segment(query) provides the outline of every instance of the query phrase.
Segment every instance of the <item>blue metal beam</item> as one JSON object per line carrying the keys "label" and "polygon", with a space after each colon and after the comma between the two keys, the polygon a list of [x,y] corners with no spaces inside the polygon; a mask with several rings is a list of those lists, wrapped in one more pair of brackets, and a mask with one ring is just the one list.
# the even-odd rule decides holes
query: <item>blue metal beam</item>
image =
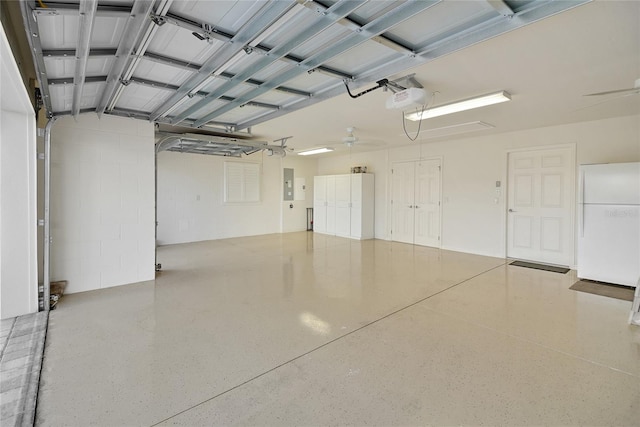
{"label": "blue metal beam", "polygon": [[76,61],[74,77],[74,85],[71,112],[76,119],[80,110],[80,104],[86,76],[86,68],[89,55],[92,30],[97,8],[97,0],[85,0],[79,4],[79,22],[76,49]]}
{"label": "blue metal beam", "polygon": [[355,31],[332,46],[306,59],[295,68],[281,74],[257,88],[238,98],[233,102],[219,108],[195,121],[195,127],[203,126],[208,121],[225,113],[267,92],[277,86],[321,65],[340,54],[384,32],[439,2],[435,0],[411,0],[404,3],[382,16],[363,26],[359,31]]}
{"label": "blue metal beam", "polygon": [[154,4],[154,0],[135,0],[131,11],[130,18],[127,23],[121,37],[116,53],[116,60],[109,72],[107,79],[107,84],[99,102],[97,103],[96,111],[99,116],[103,113],[114,95],[116,91],[125,68],[129,61],[132,52],[145,26],[143,25],[148,18]]}
{"label": "blue metal beam", "polygon": [[198,72],[181,85],[177,92],[153,111],[150,116],[151,120],[155,120],[159,117],[162,116],[194,89],[204,82],[215,71],[226,63],[237,54],[242,51],[244,47],[276,21],[276,20],[292,6],[292,2],[288,1],[271,0],[238,31],[235,36],[206,61],[202,66]]}
{"label": "blue metal beam", "polygon": [[213,102],[232,89],[253,76],[258,72],[291,52],[291,51],[316,35],[330,27],[356,9],[366,3],[366,0],[342,0],[325,10],[311,26],[304,28],[296,34],[292,34],[288,41],[270,51],[268,56],[263,56],[250,67],[243,71],[237,74],[215,91],[206,96],[206,97],[178,115],[172,120],[172,124],[178,123]]}

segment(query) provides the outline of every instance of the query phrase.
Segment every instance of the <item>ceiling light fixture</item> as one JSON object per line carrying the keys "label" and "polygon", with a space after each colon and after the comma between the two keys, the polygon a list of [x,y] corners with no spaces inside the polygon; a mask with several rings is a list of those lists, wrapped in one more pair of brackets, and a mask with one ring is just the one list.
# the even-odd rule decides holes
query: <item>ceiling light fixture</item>
{"label": "ceiling light fixture", "polygon": [[335,151],[331,148],[326,147],[320,148],[302,151],[296,154],[305,156],[307,155],[311,155],[325,153]]}
{"label": "ceiling light fixture", "polygon": [[499,92],[472,98],[443,105],[416,112],[405,114],[405,118],[413,121],[417,121],[468,110],[504,102],[511,100],[511,95],[505,91],[499,91]]}

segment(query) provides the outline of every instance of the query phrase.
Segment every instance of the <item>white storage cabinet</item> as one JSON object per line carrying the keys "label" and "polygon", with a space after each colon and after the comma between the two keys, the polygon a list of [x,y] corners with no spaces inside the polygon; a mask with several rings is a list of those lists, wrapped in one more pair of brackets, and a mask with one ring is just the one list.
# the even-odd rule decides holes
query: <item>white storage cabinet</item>
{"label": "white storage cabinet", "polygon": [[344,174],[342,175],[327,175],[314,177],[314,232],[357,239],[370,239],[374,237],[374,174]]}

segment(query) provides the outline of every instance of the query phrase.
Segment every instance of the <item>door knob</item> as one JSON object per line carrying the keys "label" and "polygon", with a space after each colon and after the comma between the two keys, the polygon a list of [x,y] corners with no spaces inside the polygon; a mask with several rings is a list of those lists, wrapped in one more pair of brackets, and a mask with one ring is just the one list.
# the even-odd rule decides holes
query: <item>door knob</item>
{"label": "door knob", "polygon": [[510,208],[509,210],[508,208],[508,212],[516,212],[516,211]]}
{"label": "door knob", "polygon": [[419,207],[420,206],[416,205],[415,208],[418,209]]}
{"label": "door knob", "polygon": [[407,207],[412,208],[413,208],[413,205],[410,205]]}

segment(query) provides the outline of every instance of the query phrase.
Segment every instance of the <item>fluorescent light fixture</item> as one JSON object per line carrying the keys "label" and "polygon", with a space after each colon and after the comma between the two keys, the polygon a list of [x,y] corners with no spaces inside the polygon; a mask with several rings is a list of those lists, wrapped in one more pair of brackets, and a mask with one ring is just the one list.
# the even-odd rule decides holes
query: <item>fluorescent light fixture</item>
{"label": "fluorescent light fixture", "polygon": [[[480,121],[471,122],[435,128],[425,129],[421,130],[418,140],[424,140],[471,132],[490,129],[495,127],[494,125]],[[405,136],[405,133],[399,133],[398,136]]]}
{"label": "fluorescent light fixture", "polygon": [[499,91],[499,92],[455,102],[407,114],[405,116],[407,120],[417,121],[440,116],[468,110],[504,102],[512,100],[510,94],[505,91]]}
{"label": "fluorescent light fixture", "polygon": [[331,148],[325,147],[321,148],[320,148],[302,151],[296,154],[305,156],[306,155],[312,155],[335,151]]}

